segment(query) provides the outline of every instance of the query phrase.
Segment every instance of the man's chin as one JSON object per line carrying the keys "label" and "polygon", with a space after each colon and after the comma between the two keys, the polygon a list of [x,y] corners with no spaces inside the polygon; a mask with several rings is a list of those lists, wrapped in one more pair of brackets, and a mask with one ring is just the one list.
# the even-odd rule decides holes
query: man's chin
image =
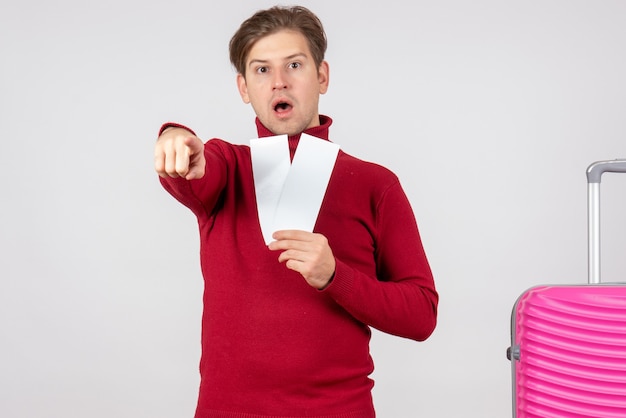
{"label": "man's chin", "polygon": [[311,123],[294,121],[295,120],[272,120],[267,122],[267,123],[260,119],[262,124],[271,131],[275,135],[286,135],[290,136],[297,135],[308,129],[308,128],[319,125],[319,116],[317,120],[317,125]]}

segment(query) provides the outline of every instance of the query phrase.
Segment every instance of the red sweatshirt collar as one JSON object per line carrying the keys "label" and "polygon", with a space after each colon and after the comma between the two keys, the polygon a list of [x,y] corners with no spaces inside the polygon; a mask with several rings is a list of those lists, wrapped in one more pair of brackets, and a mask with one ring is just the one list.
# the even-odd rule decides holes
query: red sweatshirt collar
{"label": "red sweatshirt collar", "polygon": [[[309,135],[314,136],[321,139],[329,140],[329,128],[332,123],[332,119],[329,117],[324,115],[320,115],[320,125],[306,130],[303,132]],[[257,117],[256,119],[257,131],[260,138],[265,137],[273,136],[276,135],[263,125]],[[300,139],[301,133],[289,137],[289,142],[296,142]]]}

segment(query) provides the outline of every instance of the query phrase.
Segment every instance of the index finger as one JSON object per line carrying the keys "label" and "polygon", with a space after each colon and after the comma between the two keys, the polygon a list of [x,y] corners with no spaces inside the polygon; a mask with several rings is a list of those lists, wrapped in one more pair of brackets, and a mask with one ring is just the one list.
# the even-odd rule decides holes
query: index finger
{"label": "index finger", "polygon": [[280,230],[273,232],[272,237],[276,240],[288,240],[307,241],[311,241],[313,233],[301,230]]}

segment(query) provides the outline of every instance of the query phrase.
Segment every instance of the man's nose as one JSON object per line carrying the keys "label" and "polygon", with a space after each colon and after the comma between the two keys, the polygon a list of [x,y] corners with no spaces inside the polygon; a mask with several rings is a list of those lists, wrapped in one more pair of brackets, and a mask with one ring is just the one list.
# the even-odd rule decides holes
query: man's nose
{"label": "man's nose", "polygon": [[283,70],[279,70],[274,72],[273,88],[276,89],[284,89],[288,87],[286,74],[285,74]]}

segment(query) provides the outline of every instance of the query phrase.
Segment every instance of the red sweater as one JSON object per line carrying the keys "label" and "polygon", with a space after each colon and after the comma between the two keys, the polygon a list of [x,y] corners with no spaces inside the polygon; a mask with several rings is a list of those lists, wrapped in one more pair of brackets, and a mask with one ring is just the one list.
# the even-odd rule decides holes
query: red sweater
{"label": "red sweater", "polygon": [[[199,180],[161,179],[163,186],[197,216],[200,231],[201,263],[205,284],[203,301],[201,379],[196,418],[312,418],[370,418],[375,416],[371,397],[373,362],[369,354],[370,326],[388,333],[420,341],[426,339],[435,328],[438,298],[412,210],[396,176],[381,166],[362,161],[340,151],[313,231],[325,235],[336,258],[336,273],[330,285],[322,291],[310,287],[301,276],[277,261],[278,253],[270,251],[264,242],[258,220],[249,147],[214,139],[205,143],[206,175]],[[322,125],[305,131],[311,135],[327,140],[332,119],[321,115]],[[257,120],[259,137],[274,135]],[[292,156],[299,142],[299,135],[288,139]]]}

